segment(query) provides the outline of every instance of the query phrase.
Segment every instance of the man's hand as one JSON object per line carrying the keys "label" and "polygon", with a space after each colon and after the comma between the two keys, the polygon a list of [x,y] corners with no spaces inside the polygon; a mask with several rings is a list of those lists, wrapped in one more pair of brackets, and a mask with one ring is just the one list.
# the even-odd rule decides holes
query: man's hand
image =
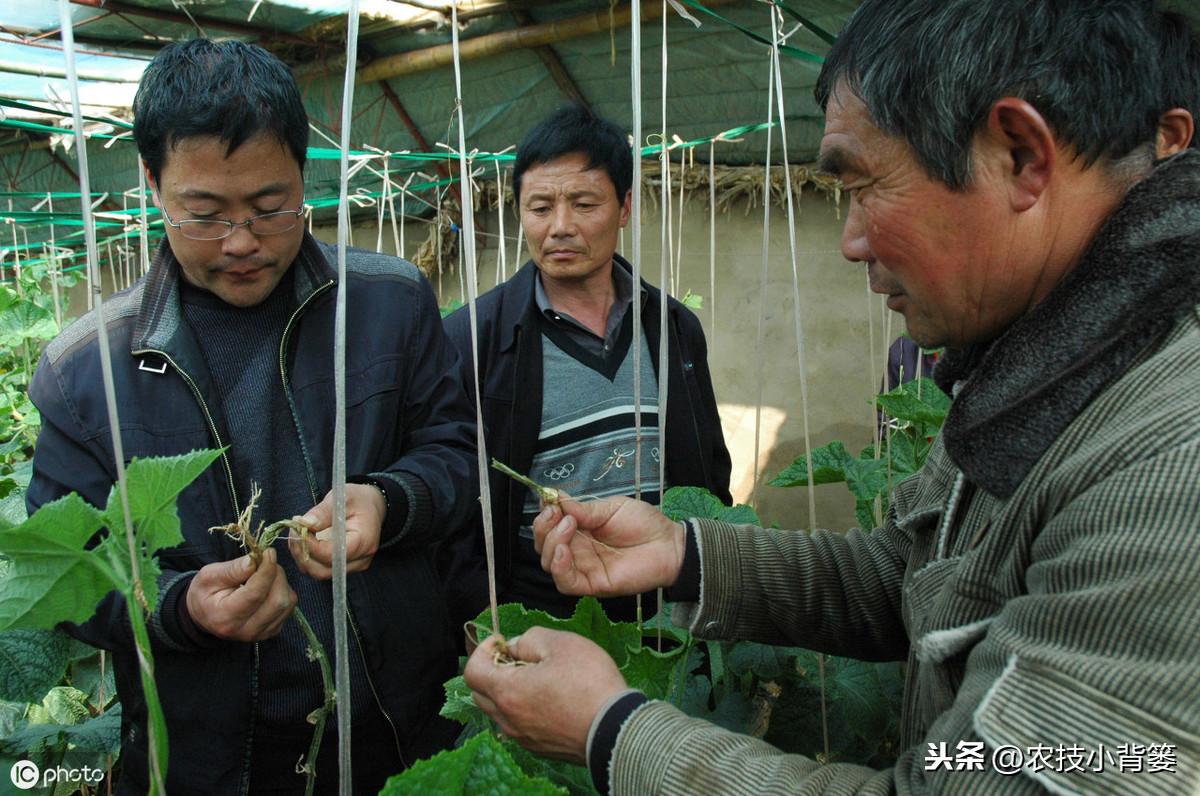
{"label": "man's hand", "polygon": [[[382,525],[386,514],[386,501],[377,487],[367,484],[346,484],[346,572],[351,573],[368,569],[379,546]],[[308,538],[308,556],[306,561],[298,535],[293,534],[289,539],[289,548],[300,569],[319,581],[332,579],[333,549],[332,535],[333,509],[333,494],[331,490],[319,504],[310,509],[301,519],[313,533]]]}
{"label": "man's hand", "polygon": [[577,634],[535,627],[508,642],[508,650],[513,657],[529,664],[520,666],[494,663],[497,639],[490,636],[477,648],[468,661],[464,675],[476,702],[499,726],[503,733],[537,754],[582,764],[586,763],[588,733],[595,715],[608,699],[626,688],[625,682],[612,659],[595,643]]}
{"label": "man's hand", "polygon": [[541,554],[541,566],[552,575],[559,591],[565,594],[604,597],[635,594],[672,585],[677,579],[683,562],[685,539],[683,525],[670,520],[649,504],[621,496],[581,503],[563,495],[558,506],[545,506],[533,523],[536,550]]}
{"label": "man's hand", "polygon": [[275,549],[266,549],[256,570],[249,555],[237,559],[204,565],[191,580],[186,596],[187,609],[193,622],[217,637],[233,641],[254,642],[275,636],[292,613],[298,598],[288,584],[284,570],[279,566]]}

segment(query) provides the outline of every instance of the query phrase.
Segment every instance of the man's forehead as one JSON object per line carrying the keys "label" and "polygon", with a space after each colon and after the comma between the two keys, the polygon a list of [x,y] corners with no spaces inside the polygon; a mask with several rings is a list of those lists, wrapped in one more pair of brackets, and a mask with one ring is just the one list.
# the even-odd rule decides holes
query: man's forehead
{"label": "man's forehead", "polygon": [[582,153],[571,153],[555,159],[530,166],[522,176],[523,192],[527,188],[530,192],[566,190],[573,192],[615,192],[615,188],[606,170],[600,165],[590,166],[586,155]]}

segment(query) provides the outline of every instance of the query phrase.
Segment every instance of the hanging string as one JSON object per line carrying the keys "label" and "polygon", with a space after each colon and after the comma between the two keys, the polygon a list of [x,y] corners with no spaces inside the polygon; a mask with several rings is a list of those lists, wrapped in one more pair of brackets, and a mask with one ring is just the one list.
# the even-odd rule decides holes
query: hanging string
{"label": "hanging string", "polygon": [[[641,57],[641,11],[640,0],[631,0],[631,94],[633,125],[631,229],[632,247],[630,260],[633,267],[633,279],[634,301],[631,307],[633,317],[632,330],[635,452],[634,457],[634,499],[641,499],[642,428],[641,423],[641,359],[642,321],[638,296],[642,286],[641,269],[641,176],[642,172],[641,151],[643,137],[642,124]],[[640,593],[636,600],[636,617],[640,635],[642,621],[642,607]]]}
{"label": "hanging string", "polygon": [[338,286],[336,296],[334,356],[335,408],[333,479],[334,510],[333,525],[333,606],[335,653],[335,678],[339,771],[339,793],[343,796],[352,796],[350,688],[347,622],[346,565],[346,393],[346,296],[347,292],[346,251],[350,228],[348,196],[350,138],[356,69],[359,20],[359,0],[350,0],[347,24],[347,50],[342,102],[337,247]]}
{"label": "hanging string", "polygon": [[[876,378],[876,339],[874,327],[874,306],[873,296],[870,286],[870,272],[864,269],[866,284],[867,313],[868,325],[869,366],[867,370],[869,383],[869,395],[874,396],[878,389],[879,383]],[[872,437],[874,452],[874,458],[878,459],[880,454],[880,439],[879,416],[873,399],[870,403]]]}
{"label": "hanging string", "polygon": [[709,238],[710,248],[710,293],[709,298],[711,319],[709,332],[710,344],[709,349],[714,350],[716,346],[716,231],[715,223],[716,215],[715,174],[715,142],[710,142],[709,175],[709,192],[710,220]]}
{"label": "hanging string", "polygon": [[[669,370],[669,347],[668,304],[670,297],[668,290],[668,280],[671,274],[671,253],[670,249],[671,233],[670,156],[666,141],[667,122],[668,20],[667,6],[664,0],[662,19],[662,127],[663,145],[661,155],[662,170],[665,179],[663,189],[662,249],[660,259],[661,267],[660,276],[658,379],[658,455],[659,505],[664,503],[666,486],[666,423],[668,403]],[[657,601],[656,614],[663,614],[664,590],[659,587],[656,592]],[[656,630],[657,648],[662,651],[662,629],[660,621]],[[640,349],[640,337],[634,342]],[[673,284],[671,292],[676,292]]]}
{"label": "hanging string", "polygon": [[377,205],[377,229],[376,252],[382,253],[383,234],[384,226],[384,215],[390,195],[391,181],[389,175],[389,160],[386,156],[384,159],[383,178],[380,194],[380,199]]}
{"label": "hanging string", "polygon": [[[405,243],[406,199],[408,192],[408,187],[416,173],[410,173],[403,186],[400,187],[400,196],[401,206],[399,220],[399,236],[397,246],[397,255],[402,258],[404,257]],[[396,236],[396,216],[393,205],[392,211],[393,235]]]}
{"label": "hanging string", "polygon": [[497,159],[495,166],[497,177],[497,212],[499,232],[499,240],[497,248],[497,284],[505,281],[507,277],[504,218],[505,214],[505,185],[504,174]]}
{"label": "hanging string", "polygon": [[[49,226],[50,246],[48,259],[49,269],[56,324],[61,331],[63,322],[60,289],[60,260],[58,254],[54,229],[55,225],[52,220]],[[53,217],[53,198],[51,193],[47,193],[47,205],[49,211]]]}
{"label": "hanging string", "polygon": [[458,117],[458,141],[460,192],[464,199],[462,203],[463,221],[463,247],[465,251],[466,265],[472,276],[466,280],[468,287],[468,309],[471,331],[473,373],[475,377],[475,399],[477,454],[481,507],[487,563],[489,595],[493,634],[500,638],[495,580],[494,537],[488,460],[481,401],[482,381],[480,376],[477,305],[477,276],[473,208],[469,170],[466,157],[464,116],[462,106],[461,71],[456,1],[451,5],[452,21],[452,46],[456,92],[455,101]]}
{"label": "hanging string", "polygon": [[761,419],[765,378],[764,329],[766,312],[768,263],[769,258],[770,205],[771,176],[770,172],[774,103],[774,86],[776,78],[774,59],[769,58],[768,109],[766,152],[764,166],[762,263],[760,281],[759,312],[757,322],[756,353],[757,359],[757,402],[755,412],[754,453],[753,482],[751,500],[751,505],[757,508],[757,496],[759,487],[760,467]]}
{"label": "hanging string", "polygon": [[[679,181],[679,198],[677,242],[674,248],[673,293],[677,295],[683,291],[681,269],[683,245],[683,237],[686,172],[689,150],[681,150],[681,165]],[[675,141],[679,141],[678,136]]]}
{"label": "hanging string", "polygon": [[[86,141],[83,130],[72,21],[69,0],[59,0],[60,32],[66,62],[68,83],[72,105],[74,134],[78,165],[83,223],[89,279],[89,296],[93,297],[98,318],[97,331],[103,386],[112,441],[118,493],[120,498],[135,598],[144,594],[140,565],[141,556],[136,540],[130,511],[118,405],[112,369],[111,354],[101,296],[97,245],[91,205],[86,199],[91,193]],[[166,761],[159,758],[159,746],[152,737],[148,742],[151,785],[153,791],[164,795]],[[153,664],[135,644],[141,677],[152,681],[154,677]]]}
{"label": "hanging string", "polygon": [[[815,487],[812,469],[811,443],[808,406],[808,386],[806,372],[804,338],[802,324],[797,256],[795,204],[788,155],[787,130],[782,79],[777,79],[775,85],[781,145],[786,188],[786,203],[791,263],[796,346],[800,381],[803,430],[807,468],[809,515],[809,526],[813,529],[817,528],[816,515]],[[779,59],[778,34],[779,11],[772,6],[773,39],[772,56],[776,75],[782,75]]]}

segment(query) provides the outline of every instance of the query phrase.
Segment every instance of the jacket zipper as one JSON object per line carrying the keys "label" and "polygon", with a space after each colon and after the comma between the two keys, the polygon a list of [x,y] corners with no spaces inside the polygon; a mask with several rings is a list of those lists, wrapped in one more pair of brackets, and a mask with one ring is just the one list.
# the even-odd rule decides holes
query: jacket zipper
{"label": "jacket zipper", "polygon": [[[289,409],[292,413],[294,424],[302,449],[305,449],[300,423],[295,411],[286,370],[286,352],[288,339],[295,321],[313,299],[336,283],[332,279],[312,292],[290,317],[282,335],[279,354],[279,365],[283,388],[288,401]],[[347,602],[347,614],[363,665],[364,674],[378,708],[388,723],[392,733],[398,756],[403,764],[404,758],[397,729],[392,718],[384,707],[372,678],[352,609]],[[319,501],[315,486],[309,477],[310,494],[314,505]],[[306,475],[311,471],[306,464]]]}
{"label": "jacket zipper", "polygon": [[[189,374],[165,352],[157,349],[146,349],[134,352],[135,356],[150,353],[160,356],[170,364],[189,386],[202,410],[216,445],[220,448],[224,447],[210,410],[202,394]],[[248,794],[250,762],[252,752],[255,711],[251,710],[251,723],[247,737],[247,752],[244,765],[239,778],[239,790],[243,796]],[[241,513],[234,483],[231,465],[226,452],[222,450],[221,459],[224,466],[235,519]],[[257,698],[257,681],[259,661],[259,644],[256,640],[253,645],[254,661],[251,682],[251,704],[255,705]]]}
{"label": "jacket zipper", "polygon": [[[161,357],[168,362],[185,381],[192,391],[203,412],[214,440],[218,448],[225,448],[207,404],[192,378],[165,352],[155,349],[143,349],[132,353],[139,356],[144,354],[151,353]],[[226,452],[222,449],[221,458],[226,474],[235,519],[241,512],[235,488],[231,465]]]}

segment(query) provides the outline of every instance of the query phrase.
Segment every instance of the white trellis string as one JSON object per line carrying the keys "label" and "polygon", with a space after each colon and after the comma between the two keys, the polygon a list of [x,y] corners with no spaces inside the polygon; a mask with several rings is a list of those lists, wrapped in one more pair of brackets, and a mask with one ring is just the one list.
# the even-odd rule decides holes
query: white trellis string
{"label": "white trellis string", "polygon": [[497,284],[506,280],[507,276],[504,221],[505,209],[504,192],[505,186],[504,175],[498,159],[494,162],[497,178],[497,186],[498,206],[497,211],[499,234],[499,242],[497,248]]}
{"label": "white trellis string", "polygon": [[140,265],[140,275],[144,276],[149,272],[150,260],[148,234],[148,220],[146,200],[147,192],[146,188],[144,163],[139,155],[138,159],[139,195],[139,214],[140,224],[139,233],[140,255],[139,261]]}
{"label": "white trellis string", "polygon": [[[397,244],[397,256],[404,258],[405,240],[405,221],[407,189],[415,174],[410,173],[404,184],[400,189],[400,198],[401,206],[399,218],[399,228]],[[396,228],[397,222],[393,203],[391,206],[393,230],[393,234],[396,235]]]}
{"label": "white trellis string", "polygon": [[377,227],[376,250],[378,253],[382,253],[384,222],[384,215],[387,204],[390,197],[390,182],[388,164],[388,159],[385,155],[384,162],[384,174],[380,194],[380,200],[377,205]]}
{"label": "white trellis string", "polygon": [[761,419],[765,378],[764,334],[766,310],[767,282],[769,255],[770,207],[770,170],[774,105],[773,93],[776,77],[774,60],[769,58],[768,108],[766,152],[764,166],[762,263],[760,281],[760,309],[757,321],[756,354],[757,360],[757,398],[755,417],[753,479],[751,505],[757,508],[757,497],[759,485],[760,465]]}
{"label": "white trellis string", "polygon": [[466,199],[462,202],[463,224],[463,245],[459,247],[466,250],[466,267],[471,271],[471,278],[465,281],[469,287],[468,308],[471,330],[473,372],[475,384],[474,396],[476,417],[477,463],[479,475],[480,498],[488,573],[488,582],[493,634],[500,637],[495,580],[494,538],[490,492],[490,482],[481,401],[482,382],[479,371],[477,301],[477,277],[472,194],[465,145],[465,130],[461,84],[461,63],[459,45],[456,0],[451,7],[452,23],[452,46],[456,92],[455,105],[458,115],[459,158],[460,170],[460,192]]}
{"label": "white trellis string", "polygon": [[[874,395],[878,387],[878,383],[875,375],[877,363],[875,347],[876,341],[874,326],[874,305],[873,296],[870,286],[870,278],[869,271],[863,269],[866,280],[867,316],[868,322],[869,368],[867,368],[869,395]],[[872,433],[875,458],[879,458],[880,444],[879,416],[873,400],[870,403]]]}
{"label": "white trellis string", "polygon": [[775,86],[786,193],[787,224],[791,261],[795,332],[801,396],[801,407],[806,463],[810,529],[816,529],[816,506],[808,407],[808,385],[806,372],[805,353],[797,258],[796,223],[792,183],[788,157],[787,130],[778,42],[778,20],[780,12],[772,5],[773,42],[772,53],[774,72],[780,77],[775,82]]}
{"label": "white trellis string", "polygon": [[[657,408],[658,450],[659,506],[664,503],[666,486],[666,427],[669,378],[669,331],[667,310],[670,294],[668,290],[668,279],[671,275],[671,252],[669,247],[671,238],[670,158],[666,137],[667,123],[668,33],[668,17],[666,0],[664,0],[662,20],[662,170],[666,180],[663,187],[663,197],[662,242],[660,279],[658,377],[658,404]],[[661,587],[656,590],[656,615],[663,613],[664,595]],[[635,286],[635,300],[630,310],[640,310],[640,286]],[[662,629],[660,623],[656,631],[658,650],[662,650]],[[640,349],[641,337],[635,339],[634,344]],[[673,284],[671,292],[677,292]]]}
{"label": "white trellis string", "polygon": [[[62,330],[62,313],[60,289],[60,261],[56,244],[53,219],[49,226],[50,245],[49,270],[56,323],[58,328]],[[49,212],[53,217],[53,202],[51,193],[47,193],[47,204]]]}
{"label": "white trellis string", "polygon": [[[641,13],[640,0],[631,0],[631,87],[633,126],[632,157],[633,172],[632,177],[631,228],[632,248],[630,260],[633,267],[633,279],[634,301],[631,307],[632,311],[634,418],[635,451],[634,456],[634,499],[641,499],[641,464],[642,444],[641,407],[641,358],[642,322],[639,302],[637,298],[641,289],[641,177],[642,169],[641,156],[642,134],[641,47]],[[636,597],[636,616],[640,632],[642,617],[641,594]]]}
{"label": "white trellis string", "polygon": [[346,397],[345,393],[346,347],[346,302],[347,292],[346,251],[350,230],[348,194],[350,134],[353,121],[352,113],[354,94],[359,18],[359,0],[350,0],[347,24],[347,50],[342,102],[337,249],[338,284],[336,297],[334,356],[335,408],[333,479],[334,510],[333,525],[333,608],[335,655],[335,681],[339,768],[339,791],[342,796],[352,796],[350,686],[347,623],[346,566]]}
{"label": "white trellis string", "polygon": [[711,141],[710,146],[709,171],[709,195],[710,217],[709,239],[710,247],[710,294],[709,298],[711,319],[709,335],[711,341],[710,350],[716,349],[716,341],[716,230],[715,226],[716,212],[715,173],[715,141]]}
{"label": "white trellis string", "polygon": [[518,230],[515,243],[515,250],[513,260],[514,266],[514,272],[519,268],[522,262],[521,252],[524,238],[523,221],[520,220],[519,207],[517,210],[519,219]]}
{"label": "white trellis string", "polygon": [[[75,57],[73,29],[69,0],[59,0],[60,32],[66,64],[67,77],[71,100],[81,198],[81,206],[89,279],[89,296],[94,295],[98,319],[97,333],[104,393],[112,441],[118,493],[120,497],[135,597],[142,593],[140,558],[130,512],[121,431],[108,337],[103,308],[99,277],[91,278],[94,271],[98,271],[98,255],[92,209],[86,198],[91,194],[86,139],[84,134]],[[165,794],[165,761],[159,759],[158,747],[153,738],[148,739],[150,777],[152,788],[159,794]],[[152,663],[135,644],[141,676],[152,680],[154,676]]]}
{"label": "white trellis string", "polygon": [[23,296],[23,289],[20,278],[21,272],[20,253],[20,249],[17,232],[17,225],[14,221],[12,225],[13,249],[13,259],[14,279],[16,290],[18,296]]}
{"label": "white trellis string", "polygon": [[[681,171],[679,179],[679,202],[677,240],[674,250],[673,292],[677,295],[683,291],[682,284],[682,265],[685,189],[687,163],[689,159],[689,150],[681,150]],[[677,133],[674,137],[676,142],[683,144]],[[690,152],[695,153],[693,148]]]}

